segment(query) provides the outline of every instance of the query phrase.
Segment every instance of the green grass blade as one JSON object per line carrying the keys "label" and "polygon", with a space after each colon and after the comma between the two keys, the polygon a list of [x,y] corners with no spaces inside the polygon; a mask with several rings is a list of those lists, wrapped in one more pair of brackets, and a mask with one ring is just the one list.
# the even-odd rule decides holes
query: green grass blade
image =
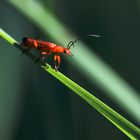
{"label": "green grass blade", "polygon": [[[118,113],[112,109],[107,105],[101,101],[93,95],[81,87],[73,81],[61,73],[60,72],[56,72],[50,65],[46,66],[41,65],[41,67],[57,79],[73,91],[78,95],[84,100],[88,103],[105,117],[117,127],[130,138],[134,140],[134,139],[136,140],[140,138],[140,129],[123,117]],[[16,41],[4,31],[5,30],[0,29],[0,36],[6,40],[11,44],[13,45],[18,42]]]}
{"label": "green grass blade", "polygon": [[70,79],[66,77],[66,76],[59,72],[56,72],[50,68],[51,69],[47,69],[43,66],[42,66],[44,69],[60,81],[76,93],[81,97],[93,107],[109,120],[117,127],[129,137],[132,139],[136,139],[140,138],[140,129],[138,128],[123,117],[119,114],[104,103],[87,91],[74,82]]}
{"label": "green grass blade", "polygon": [[[79,41],[74,49],[75,52],[81,52],[74,55],[73,60],[74,61],[69,61],[73,64],[72,65],[79,69],[87,78],[105,92],[122,108],[126,111],[138,122],[140,122],[140,111],[138,111],[140,107],[140,98],[139,93],[124,80],[107,65],[92,51],[87,48],[89,47]],[[9,2],[22,12],[25,15],[29,18],[45,33],[50,37],[56,41],[54,42],[60,42],[62,45],[66,46],[67,42],[76,38],[70,30],[61,22],[43,5],[38,1],[32,1],[28,0],[24,1],[14,0],[9,0]],[[128,102],[132,102],[129,105]]]}
{"label": "green grass blade", "polygon": [[17,41],[13,38],[2,29],[0,27],[0,37],[5,38],[3,39],[7,40],[7,43],[8,41],[11,45],[15,45],[13,44]]}

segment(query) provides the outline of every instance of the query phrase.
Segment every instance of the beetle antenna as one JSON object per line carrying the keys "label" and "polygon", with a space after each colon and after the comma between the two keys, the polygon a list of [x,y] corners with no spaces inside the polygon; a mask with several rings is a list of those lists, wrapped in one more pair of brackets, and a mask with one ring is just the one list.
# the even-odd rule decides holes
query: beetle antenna
{"label": "beetle antenna", "polygon": [[73,41],[70,41],[67,46],[68,49],[70,49],[72,45],[74,48],[74,45],[77,41],[82,40],[85,38],[92,36],[93,37],[98,37],[99,39],[100,35],[90,34],[80,37]]}

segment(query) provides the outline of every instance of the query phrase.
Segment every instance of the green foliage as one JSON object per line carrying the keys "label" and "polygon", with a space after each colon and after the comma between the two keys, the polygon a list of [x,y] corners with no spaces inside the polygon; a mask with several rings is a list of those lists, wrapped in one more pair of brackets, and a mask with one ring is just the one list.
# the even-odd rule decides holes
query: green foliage
{"label": "green foliage", "polygon": [[[104,103],[87,91],[81,87],[73,81],[61,73],[60,72],[56,72],[51,66],[47,64],[47,66],[40,65],[44,69],[53,76],[69,88],[82,98],[84,100],[88,103],[105,117],[117,127],[130,138],[132,139],[136,139],[140,138],[140,129],[134,125],[126,119],[119,114]],[[16,44],[20,44],[17,41],[7,34],[4,30],[0,29],[0,36],[6,40],[12,45]]]}

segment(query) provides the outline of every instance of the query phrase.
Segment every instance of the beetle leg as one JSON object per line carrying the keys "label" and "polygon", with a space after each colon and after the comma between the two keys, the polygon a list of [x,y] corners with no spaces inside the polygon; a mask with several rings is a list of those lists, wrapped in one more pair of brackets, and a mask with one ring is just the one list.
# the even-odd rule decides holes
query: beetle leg
{"label": "beetle leg", "polygon": [[57,57],[58,65],[60,65],[61,61],[61,57],[58,55]]}
{"label": "beetle leg", "polygon": [[56,69],[56,65],[57,55],[54,55],[54,59],[55,71]]}
{"label": "beetle leg", "polygon": [[41,51],[39,58],[38,57],[35,61],[36,64],[38,61],[42,61],[52,53],[50,53],[42,51]]}
{"label": "beetle leg", "polygon": [[37,41],[35,40],[33,40],[33,44],[36,49],[38,46]]}
{"label": "beetle leg", "polygon": [[28,50],[29,52],[31,48],[24,48],[21,53],[22,56],[23,54],[28,52]]}
{"label": "beetle leg", "polygon": [[45,51],[41,51],[41,54],[42,60],[49,56],[50,55],[52,54]]}
{"label": "beetle leg", "polygon": [[55,69],[57,71],[60,65],[61,61],[61,59],[59,55],[54,55],[54,59]]}

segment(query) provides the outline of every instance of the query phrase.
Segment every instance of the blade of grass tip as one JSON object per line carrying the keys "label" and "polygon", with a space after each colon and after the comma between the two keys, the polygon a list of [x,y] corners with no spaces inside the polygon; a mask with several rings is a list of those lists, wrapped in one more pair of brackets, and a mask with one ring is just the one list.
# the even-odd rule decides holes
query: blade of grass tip
{"label": "blade of grass tip", "polygon": [[93,107],[109,120],[123,132],[129,137],[133,139],[135,139],[140,138],[140,129],[138,128],[123,117],[119,114],[104,103],[94,96],[84,89],[61,73],[46,69],[43,65],[42,67],[48,72],[64,84],[76,93],[81,97]]}
{"label": "blade of grass tip", "polygon": [[[122,108],[128,113],[138,122],[140,122],[140,111],[138,111],[140,107],[140,97],[138,92],[132,87],[121,77],[115,72],[106,64],[92,51],[86,48],[88,48],[89,47],[84,44],[79,42],[76,46],[74,50],[81,53],[78,53],[73,57],[74,61],[70,61],[76,68],[80,70],[80,72],[84,74],[93,84],[95,84],[101,89],[109,96]],[[11,0],[7,1],[9,2],[17,8],[25,15],[31,19],[42,31],[51,37],[56,41],[59,42],[64,45],[66,40],[70,40],[75,37],[73,37],[73,33],[61,22],[43,5],[38,1],[34,1],[26,0],[26,2],[17,0]],[[129,105],[128,102],[132,102]],[[61,32],[61,37],[60,35]]]}
{"label": "blade of grass tip", "polygon": [[[50,65],[45,66],[40,63],[43,69],[45,70],[61,82],[68,87],[78,95],[82,98],[94,108],[104,116],[117,127],[125,134],[130,138],[134,140],[134,139],[136,140],[140,138],[140,129],[123,117],[118,113],[112,109],[100,100],[87,91],[83,88],[81,87],[73,81],[61,73],[60,72],[56,72]],[[19,44],[18,42],[9,35],[3,30],[0,27],[0,36],[3,38],[8,42],[14,46],[16,45],[14,44]]]}

